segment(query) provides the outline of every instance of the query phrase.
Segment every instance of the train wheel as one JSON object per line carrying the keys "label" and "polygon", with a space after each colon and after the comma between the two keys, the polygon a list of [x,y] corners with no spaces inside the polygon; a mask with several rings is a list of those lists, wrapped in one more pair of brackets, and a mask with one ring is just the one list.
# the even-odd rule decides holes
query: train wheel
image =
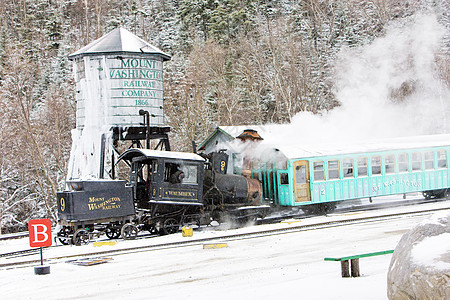
{"label": "train wheel", "polygon": [[79,229],[74,233],[73,238],[73,244],[77,246],[85,245],[89,244],[90,240],[90,236],[88,231],[84,229]]}
{"label": "train wheel", "polygon": [[138,230],[136,226],[132,224],[128,223],[122,226],[121,232],[122,238],[126,240],[132,240],[136,238],[138,233]]}
{"label": "train wheel", "polygon": [[422,192],[422,193],[425,199],[429,200],[433,198],[433,197],[430,191],[426,191]]}
{"label": "train wheel", "polygon": [[70,238],[69,238],[71,231],[69,228],[64,226],[57,234],[57,236],[62,245],[66,245],[70,244]]}
{"label": "train wheel", "polygon": [[70,229],[64,226],[58,231],[57,236],[57,237],[62,244],[64,245],[68,245],[70,243],[69,239],[70,241],[69,235],[70,237]]}
{"label": "train wheel", "polygon": [[321,204],[317,204],[302,206],[301,210],[302,209],[303,210],[305,214],[324,214],[331,213],[335,210],[336,206],[336,204],[334,203],[319,203]]}
{"label": "train wheel", "polygon": [[428,200],[433,199],[447,198],[449,196],[449,192],[448,189],[439,189],[441,190],[436,190],[426,191],[422,192],[424,198]]}
{"label": "train wheel", "polygon": [[336,208],[336,204],[334,203],[325,203],[321,204],[321,209],[320,207],[321,212],[326,214],[334,212]]}
{"label": "train wheel", "polygon": [[107,226],[106,231],[105,230],[106,236],[110,239],[116,239],[120,237],[121,233],[121,232],[118,227]]}
{"label": "train wheel", "polygon": [[153,235],[154,234],[158,234],[158,229],[153,225],[152,225],[146,230],[150,231],[148,232]]}
{"label": "train wheel", "polygon": [[176,219],[172,218],[169,218],[165,220],[162,227],[160,231],[163,235],[172,234],[178,232],[179,228],[179,223]]}

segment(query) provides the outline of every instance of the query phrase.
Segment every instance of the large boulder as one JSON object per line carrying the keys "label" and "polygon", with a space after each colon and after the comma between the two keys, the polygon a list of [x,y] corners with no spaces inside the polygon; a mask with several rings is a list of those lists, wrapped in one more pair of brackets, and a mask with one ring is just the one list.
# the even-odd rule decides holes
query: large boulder
{"label": "large boulder", "polygon": [[408,299],[450,299],[450,213],[439,213],[417,225],[403,236],[397,246],[392,257],[388,273],[387,282],[387,292],[389,300]]}

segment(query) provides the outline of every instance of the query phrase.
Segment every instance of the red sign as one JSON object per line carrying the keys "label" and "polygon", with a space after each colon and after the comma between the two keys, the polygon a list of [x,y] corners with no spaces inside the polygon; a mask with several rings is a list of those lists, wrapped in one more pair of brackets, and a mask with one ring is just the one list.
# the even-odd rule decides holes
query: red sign
{"label": "red sign", "polygon": [[35,219],[28,222],[29,235],[30,247],[48,247],[52,245],[51,228],[51,221],[48,219]]}

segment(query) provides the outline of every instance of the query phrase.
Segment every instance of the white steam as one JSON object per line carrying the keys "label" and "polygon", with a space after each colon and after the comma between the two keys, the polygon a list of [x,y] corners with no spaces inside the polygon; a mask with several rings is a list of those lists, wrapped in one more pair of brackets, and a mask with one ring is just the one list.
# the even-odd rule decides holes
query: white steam
{"label": "white steam", "polygon": [[[362,47],[342,49],[335,63],[335,94],[341,105],[333,110],[317,115],[307,112],[298,113],[289,124],[263,126],[259,128],[253,126],[264,139],[260,147],[253,147],[236,139],[228,148],[234,152],[240,152],[244,156],[259,159],[274,159],[269,149],[277,148],[295,147],[302,148],[306,145],[317,144],[332,144],[343,145],[371,139],[381,140],[387,138],[446,133],[450,132],[450,121],[446,118],[450,110],[450,89],[439,76],[436,60],[449,34],[434,15],[419,14],[391,24],[386,29],[385,35]],[[219,149],[225,145],[218,145]]]}
{"label": "white steam", "polygon": [[280,132],[270,135],[271,143],[276,145],[282,143],[308,143],[367,139],[445,133],[449,132],[450,123],[446,116],[450,110],[450,91],[448,86],[439,78],[436,61],[443,39],[448,33],[443,26],[439,24],[435,16],[420,14],[389,26],[386,31],[386,35],[363,47],[342,49],[336,62],[336,89],[335,94],[341,106],[321,115],[315,115],[305,112],[297,114],[288,127],[282,126]]}

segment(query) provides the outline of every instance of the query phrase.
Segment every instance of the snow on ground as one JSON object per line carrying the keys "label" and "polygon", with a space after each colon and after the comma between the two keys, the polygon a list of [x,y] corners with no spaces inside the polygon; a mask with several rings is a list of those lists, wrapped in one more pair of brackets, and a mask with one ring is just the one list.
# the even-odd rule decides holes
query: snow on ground
{"label": "snow on ground", "polygon": [[[0,269],[1,299],[209,299],[263,299],[295,297],[302,299],[386,299],[386,277],[391,255],[364,258],[360,260],[361,278],[341,278],[339,262],[324,261],[324,257],[335,257],[394,249],[403,234],[418,223],[426,219],[426,215],[366,223],[313,230],[242,240],[225,240],[229,247],[218,249],[203,249],[202,244],[186,247],[147,251],[116,256],[108,263],[86,267],[61,262],[51,265],[51,274],[38,276],[32,267],[13,269]],[[181,233],[162,237],[131,241],[120,241],[114,246],[93,247],[93,244],[78,247],[74,246],[55,247],[44,250],[44,258],[56,255],[106,250],[134,245],[148,245],[190,239],[197,239],[228,234],[232,230],[224,231],[195,231],[192,238],[181,237]],[[374,214],[374,212],[358,213],[316,217],[277,224],[243,228],[231,232],[247,232],[271,228],[286,227]],[[1,253],[13,249],[27,249],[28,238],[12,241],[0,241]],[[448,201],[407,209],[424,210],[434,206],[450,207]],[[1,257],[0,264],[12,261]],[[399,210],[389,208],[388,213]],[[27,257],[38,259],[38,255]]]}

